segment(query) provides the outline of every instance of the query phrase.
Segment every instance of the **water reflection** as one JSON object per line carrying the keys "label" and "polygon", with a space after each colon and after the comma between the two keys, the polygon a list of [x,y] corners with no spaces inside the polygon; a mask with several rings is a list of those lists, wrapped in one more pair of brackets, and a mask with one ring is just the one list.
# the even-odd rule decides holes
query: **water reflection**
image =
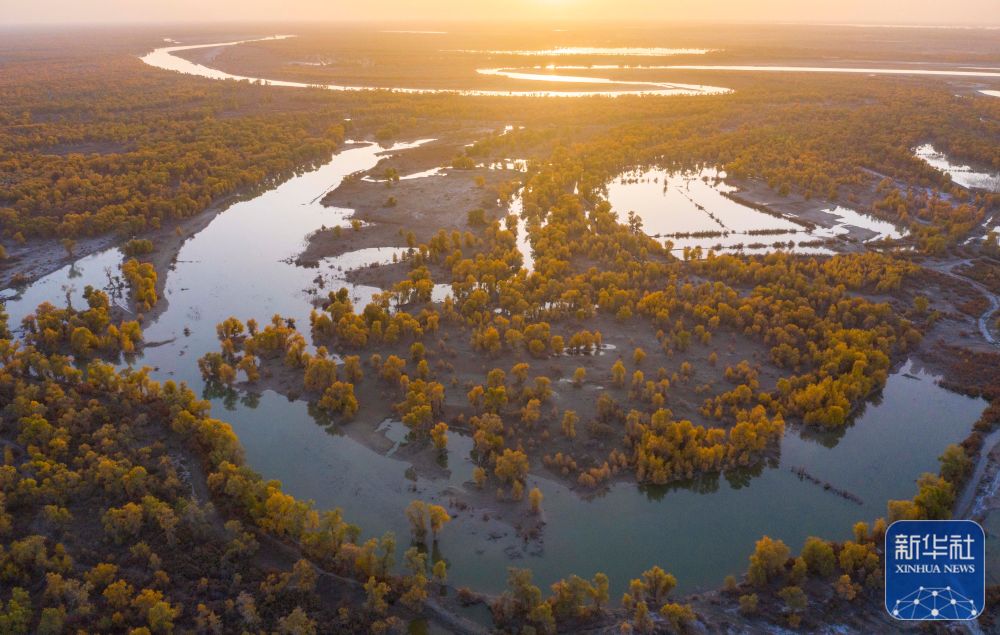
{"label": "water reflection", "polygon": [[5,301],[9,324],[13,327],[19,327],[24,317],[33,313],[39,304],[47,302],[57,305],[69,304],[77,308],[87,306],[82,294],[88,285],[108,292],[112,302],[123,307],[123,293],[120,275],[120,268],[123,258],[121,251],[115,247],[79,259],[42,278],[31,285],[2,291],[0,295]]}
{"label": "water reflection", "polygon": [[716,49],[692,48],[638,47],[578,47],[562,47],[543,49],[506,50],[477,50],[465,49],[454,51],[464,53],[498,55],[535,56],[609,56],[660,57],[682,55],[704,55]]}
{"label": "water reflection", "polygon": [[738,189],[725,183],[725,173],[713,168],[687,171],[670,171],[658,168],[645,168],[624,173],[606,185],[607,199],[621,216],[632,213],[640,220],[643,231],[653,237],[671,240],[675,252],[700,247],[705,253],[709,250],[737,250],[743,253],[764,253],[778,249],[799,253],[820,254],[834,253],[829,249],[809,243],[834,237],[849,230],[845,228],[834,230],[820,228],[777,213],[770,213],[745,205],[733,196]]}
{"label": "water reflection", "polygon": [[932,144],[924,144],[914,149],[914,154],[933,167],[949,175],[954,183],[967,188],[983,189],[993,192],[1000,192],[1000,174],[991,174],[977,171],[966,165],[953,164],[944,153],[937,151]]}
{"label": "water reflection", "polygon": [[[726,93],[728,89],[710,86],[648,82],[616,82],[596,77],[587,83],[594,84],[642,85],[646,88],[626,90],[593,90],[571,91],[560,90],[514,91],[469,89],[465,90],[395,87],[382,89],[392,92],[410,94],[457,94],[469,96],[514,97],[576,97],[642,95],[689,95]],[[319,88],[337,91],[363,91],[381,89],[369,86],[352,86],[333,84],[316,84],[259,78],[232,74],[184,59],[174,53],[198,49],[224,47],[258,41],[279,40],[295,36],[280,35],[271,37],[220,43],[161,47],[140,58],[144,63],[159,68],[214,79],[259,82],[266,85],[299,88]],[[540,81],[563,81],[557,76],[548,75],[544,77],[526,76],[517,79]]]}
{"label": "water reflection", "polygon": [[838,223],[830,228],[817,228],[811,233],[818,237],[831,237],[848,233],[851,227],[855,227],[867,230],[875,234],[865,242],[883,240],[894,240],[903,238],[907,233],[889,222],[879,219],[867,214],[860,213],[852,209],[838,205],[830,209],[824,210],[825,213],[839,219]]}
{"label": "water reflection", "polygon": [[902,68],[854,67],[802,66],[754,65],[670,65],[672,66],[648,67],[665,70],[731,71],[752,72],[830,73],[862,74],[873,75],[910,75],[933,76],[973,77],[1000,77],[1000,72],[992,71],[984,71]]}
{"label": "water reflection", "polygon": [[[853,425],[831,435],[789,428],[779,455],[762,465],[663,486],[638,486],[627,479],[586,498],[561,482],[536,473],[529,477],[529,486],[543,490],[546,528],[540,540],[523,541],[509,525],[496,519],[507,504],[488,502],[482,508],[453,511],[455,519],[442,534],[441,546],[448,555],[451,582],[493,592],[502,590],[507,566],[531,566],[537,583],[546,585],[572,573],[588,577],[601,570],[611,576],[617,594],[630,579],[656,563],[678,575],[682,592],[717,587],[725,575],[743,571],[754,541],[765,534],[785,540],[795,550],[811,535],[846,539],[854,522],[884,516],[886,500],[913,496],[916,478],[924,471],[934,471],[941,448],[965,438],[986,402],[950,393],[935,384],[937,378],[907,364],[891,375],[882,394],[858,415]],[[386,449],[380,452],[351,438],[375,422],[356,422],[334,428],[346,436],[316,434],[323,429],[302,416],[305,406],[265,392],[260,406],[267,412],[240,416],[234,421],[251,465],[270,478],[279,478],[294,495],[315,500],[322,507],[339,506],[371,536],[390,528],[401,537],[408,535],[402,509],[415,498],[447,506],[470,482],[472,440],[454,430],[449,434],[447,461],[438,472],[417,469],[404,456],[433,450],[419,444],[402,452],[412,441],[405,426],[394,420],[382,421],[376,428],[386,439]],[[817,482],[851,494],[856,500],[833,494]],[[815,481],[803,479],[791,470],[803,467]]]}
{"label": "water reflection", "polygon": [[526,218],[523,213],[523,192],[519,190],[508,205],[508,212],[516,221],[516,245],[522,257],[522,266],[530,275],[534,270],[534,256],[533,249],[530,243],[530,236]]}
{"label": "water reflection", "polygon": [[[883,515],[886,500],[911,496],[919,473],[934,469],[942,447],[964,438],[986,403],[944,391],[927,375],[908,365],[890,377],[880,403],[873,404],[839,437],[819,438],[789,428],[778,456],[768,465],[660,488],[640,487],[625,479],[589,500],[561,482],[539,473],[529,476],[529,486],[543,490],[546,528],[541,538],[525,541],[500,516],[512,507],[488,499],[478,507],[451,508],[455,519],[444,531],[440,546],[449,562],[451,583],[494,592],[502,589],[507,566],[531,566],[540,586],[574,573],[588,577],[601,570],[611,576],[617,595],[630,579],[656,563],[678,575],[682,591],[718,586],[725,575],[742,571],[755,540],[765,533],[783,539],[797,550],[807,536],[846,537],[854,521]],[[146,330],[146,339],[162,343],[145,349],[141,358],[122,363],[155,366],[154,378],[183,380],[203,393],[239,435],[249,465],[266,477],[281,480],[289,493],[325,508],[339,507],[370,536],[393,530],[402,542],[409,533],[403,510],[413,498],[448,505],[465,491],[472,476],[472,439],[453,430],[444,462],[411,462],[406,457],[434,451],[411,443],[399,422],[361,419],[348,423],[333,423],[310,404],[267,390],[256,392],[203,384],[194,360],[219,346],[214,325],[231,315],[265,322],[277,313],[307,325],[317,272],[332,286],[342,283],[345,269],[399,254],[392,249],[363,250],[327,261],[317,270],[297,267],[290,258],[300,251],[305,236],[324,226],[349,226],[351,210],[322,207],[317,197],[351,173],[375,166],[383,151],[376,145],[359,145],[344,150],[323,167],[302,174],[252,200],[233,205],[185,244],[166,282],[166,309]],[[99,284],[122,258],[114,249],[81,260],[27,288],[7,306],[13,316],[23,316],[42,300],[60,302],[64,284]],[[857,495],[862,505],[834,495],[790,472],[801,465],[815,478]],[[688,177],[684,192],[719,193],[719,183]],[[743,219],[744,211],[736,208],[715,214],[728,227]],[[352,295],[363,299],[375,290],[352,285]],[[519,245],[530,256],[524,232],[519,230]],[[415,146],[401,143],[391,151]]]}

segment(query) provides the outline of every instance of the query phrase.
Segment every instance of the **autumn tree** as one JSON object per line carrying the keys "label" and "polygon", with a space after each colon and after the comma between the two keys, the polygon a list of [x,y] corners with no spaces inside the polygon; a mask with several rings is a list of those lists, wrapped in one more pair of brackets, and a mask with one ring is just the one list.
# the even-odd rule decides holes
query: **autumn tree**
{"label": "autumn tree", "polygon": [[415,500],[410,503],[406,509],[406,517],[410,524],[411,532],[414,540],[418,543],[423,543],[426,537],[429,514],[428,505],[422,501]]}
{"label": "autumn tree", "polygon": [[645,586],[646,593],[655,605],[660,605],[677,585],[677,580],[673,575],[666,572],[657,565],[642,574],[642,579]]}
{"label": "autumn tree", "polygon": [[963,448],[959,445],[951,444],[945,448],[943,453],[939,458],[940,466],[940,474],[943,479],[953,484],[961,484],[971,471],[973,466],[972,460],[968,456]]}
{"label": "autumn tree", "polygon": [[571,410],[566,410],[564,413],[561,424],[561,428],[564,435],[569,439],[574,439],[576,436],[576,425],[579,419],[575,411]]}
{"label": "autumn tree", "polygon": [[449,429],[448,425],[443,422],[440,422],[434,426],[431,431],[431,437],[435,448],[441,451],[445,450],[447,448],[448,438],[447,434]]}
{"label": "autumn tree", "polygon": [[439,534],[444,525],[450,521],[451,517],[443,507],[438,505],[429,505],[428,510],[429,508],[430,523],[433,539],[436,543]]}
{"label": "autumn tree", "polygon": [[529,467],[528,456],[522,451],[505,448],[502,453],[497,458],[494,470],[495,474],[503,483],[513,485],[522,482],[527,475]]}
{"label": "autumn tree", "polygon": [[530,490],[529,495],[529,500],[532,513],[536,515],[541,514],[541,505],[543,498],[542,492],[536,487]]}
{"label": "autumn tree", "polygon": [[800,554],[806,563],[810,572],[819,577],[824,578],[831,576],[834,572],[836,564],[836,560],[833,548],[827,541],[814,537],[808,537]]}
{"label": "autumn tree", "polygon": [[781,589],[778,595],[785,600],[786,608],[789,614],[788,617],[789,625],[795,628],[801,623],[801,615],[806,609],[808,605],[808,598],[800,587],[796,586],[788,586]]}
{"label": "autumn tree", "polygon": [[762,586],[782,573],[791,551],[783,541],[764,536],[756,542],[755,549],[750,558],[750,566],[748,572],[748,580],[756,586]]}
{"label": "autumn tree", "polygon": [[757,594],[744,594],[739,597],[739,609],[741,613],[748,616],[756,614],[758,610],[759,598]]}
{"label": "autumn tree", "polygon": [[621,360],[619,358],[614,364],[611,369],[611,379],[614,386],[621,387],[624,385],[626,370]]}

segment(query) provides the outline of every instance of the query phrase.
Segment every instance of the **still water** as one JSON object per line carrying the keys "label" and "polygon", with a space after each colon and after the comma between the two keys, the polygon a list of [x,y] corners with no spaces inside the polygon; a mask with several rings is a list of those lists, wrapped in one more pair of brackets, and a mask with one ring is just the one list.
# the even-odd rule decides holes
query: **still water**
{"label": "still water", "polygon": [[765,253],[777,249],[805,254],[833,254],[829,248],[807,244],[814,241],[834,238],[848,233],[854,228],[868,230],[869,240],[901,238],[905,233],[890,223],[842,206],[832,206],[821,211],[828,217],[827,226],[807,227],[786,216],[776,216],[745,205],[726,196],[739,190],[725,182],[725,173],[713,168],[688,171],[672,171],[656,168],[644,168],[619,175],[606,185],[607,198],[623,223],[629,212],[633,212],[641,219],[643,230],[650,236],[672,240],[675,251],[697,247],[707,250]]}
{"label": "still water", "polygon": [[970,189],[982,189],[992,192],[1000,192],[1000,174],[977,171],[970,166],[953,163],[944,153],[937,151],[932,144],[924,144],[914,149],[914,154],[933,167],[948,174],[954,183]]}
{"label": "still water", "polygon": [[[610,575],[616,595],[635,576],[656,563],[678,575],[682,592],[718,586],[726,574],[743,572],[754,541],[764,534],[780,537],[797,550],[809,534],[839,539],[848,536],[853,522],[883,515],[887,499],[911,497],[918,474],[936,468],[936,458],[947,444],[964,439],[986,403],[947,392],[935,384],[935,378],[907,365],[891,376],[884,391],[839,438],[787,431],[779,461],[755,474],[735,474],[674,488],[642,488],[624,481],[592,500],[584,500],[560,483],[533,474],[528,480],[543,491],[546,526],[542,540],[525,543],[487,509],[459,512],[442,534],[439,554],[450,562],[450,582],[493,593],[502,589],[507,566],[531,567],[542,585],[574,573],[588,577],[600,570]],[[214,325],[231,315],[265,321],[277,312],[306,326],[318,276],[329,290],[346,284],[361,307],[378,289],[344,283],[344,271],[371,262],[386,261],[400,254],[396,248],[368,249],[325,260],[312,270],[292,264],[307,235],[323,226],[348,225],[351,210],[322,207],[318,199],[350,173],[375,166],[383,149],[367,144],[346,148],[323,167],[301,174],[251,200],[235,204],[182,246],[176,266],[166,274],[165,310],[145,328],[146,341],[163,343],[147,349],[136,364],[154,366],[156,379],[184,380],[200,391],[205,387],[196,368],[197,357],[218,349]],[[321,426],[310,415],[307,405],[268,391],[259,395],[235,394],[211,397],[215,416],[230,422],[243,444],[249,465],[268,479],[279,479],[290,494],[315,501],[321,508],[339,507],[370,536],[393,530],[404,544],[408,531],[402,509],[415,498],[445,503],[471,479],[470,439],[452,433],[445,464],[436,477],[419,476],[396,450],[376,451],[356,440],[359,430],[376,429],[386,436],[385,449],[406,440],[399,422],[358,420],[342,426]],[[86,258],[31,285],[6,307],[16,321],[41,301],[62,302],[67,292],[77,295],[86,283],[102,287],[122,256],[114,249]],[[862,505],[843,499],[790,472],[802,466],[817,478],[860,497]],[[717,216],[735,223],[728,211],[719,209]],[[419,143],[394,145],[388,152],[412,147]],[[557,383],[555,391],[575,390]]]}

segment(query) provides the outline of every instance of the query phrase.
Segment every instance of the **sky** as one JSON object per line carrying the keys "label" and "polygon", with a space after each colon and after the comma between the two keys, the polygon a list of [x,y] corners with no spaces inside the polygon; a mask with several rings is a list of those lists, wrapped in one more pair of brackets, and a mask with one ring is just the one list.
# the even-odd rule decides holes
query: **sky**
{"label": "sky", "polygon": [[618,20],[855,23],[871,24],[1000,25],[1000,0],[816,0],[379,0],[372,2],[351,0],[0,0],[0,14],[5,23],[195,22],[242,21],[390,21],[409,20],[442,21],[497,19],[519,20]]}

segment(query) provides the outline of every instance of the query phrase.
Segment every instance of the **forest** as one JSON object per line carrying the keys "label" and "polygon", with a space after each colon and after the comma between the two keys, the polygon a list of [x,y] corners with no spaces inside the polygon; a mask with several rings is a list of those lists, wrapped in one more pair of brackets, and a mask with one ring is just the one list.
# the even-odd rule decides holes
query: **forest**
{"label": "forest", "polygon": [[[503,99],[460,100],[446,94],[405,97],[386,92],[364,93],[353,99],[311,90],[274,90],[244,82],[192,82],[181,77],[146,73],[141,63],[116,49],[91,51],[84,57],[65,53],[45,59],[44,68],[17,47],[15,37],[9,46],[2,87],[7,98],[0,106],[0,175],[5,185],[0,202],[0,230],[7,244],[41,236],[77,237],[114,233],[127,237],[197,213],[226,196],[256,188],[329,157],[354,129],[373,129],[380,139],[395,137],[419,126],[433,132],[449,117],[469,126],[506,120],[509,103]],[[923,245],[936,245],[966,233],[996,203],[991,196],[956,188],[905,149],[930,140],[941,150],[975,163],[1000,168],[996,145],[998,100],[956,99],[945,85],[927,86],[904,79],[857,83],[853,79],[768,76],[725,96],[671,100],[638,97],[563,105],[556,116],[545,99],[524,99],[517,114],[527,124],[524,129],[479,143],[469,153],[497,152],[538,154],[561,145],[580,157],[552,178],[567,180],[582,177],[585,188],[597,188],[623,169],[653,162],[675,167],[703,164],[721,165],[736,178],[759,179],[776,191],[858,203],[883,216],[924,228]]]}
{"label": "forest", "polygon": [[[34,250],[53,249],[52,270],[88,255],[98,238],[121,250],[106,289],[86,284],[78,301],[67,286],[11,324],[0,308],[0,633],[287,633],[448,631],[682,633],[727,628],[761,632],[779,627],[808,632],[833,624],[861,633],[895,628],[882,613],[883,535],[895,519],[943,519],[966,513],[958,504],[1000,420],[1000,377],[996,377],[996,234],[983,235],[1000,207],[998,192],[962,186],[912,154],[921,142],[982,170],[1000,170],[1000,102],[936,79],[690,76],[734,87],[733,93],[692,97],[509,98],[293,89],[248,82],[213,81],[147,68],[136,56],[161,42],[140,32],[109,43],[92,33],[74,44],[58,34],[29,46],[27,34],[0,45],[0,268],[20,286],[2,299],[13,304],[36,281],[26,274]],[[789,433],[837,444],[909,358],[940,372],[942,387],[989,402],[965,439],[939,449],[938,468],[913,482],[912,497],[885,501],[884,514],[794,544],[763,534],[719,589],[682,595],[668,561],[618,580],[598,570],[540,584],[530,561],[510,563],[504,591],[492,594],[451,582],[448,546],[464,515],[493,515],[526,544],[559,541],[538,476],[587,501],[621,487],[663,492],[723,481],[746,485],[778,466]],[[351,187],[377,189],[378,211],[302,237],[303,249],[329,250],[311,264],[289,253],[286,266],[317,269],[313,288],[289,290],[309,298],[308,322],[289,315],[187,315],[181,339],[195,343],[164,367],[148,365],[144,355],[170,343],[146,336],[186,289],[171,288],[190,222],[312,170],[352,147],[433,138],[428,147],[380,154],[373,168],[341,179]],[[684,248],[644,233],[640,219],[608,201],[608,183],[625,172],[651,166],[674,170],[716,165],[742,191],[765,191],[780,201],[841,203],[907,229],[905,238],[870,245],[841,240],[832,255],[802,255],[779,249],[759,256]],[[330,435],[356,435],[385,421],[400,421],[406,437],[393,448],[420,478],[455,471],[465,482],[436,500],[404,482],[409,502],[397,510],[409,535],[357,525],[342,509],[324,509],[257,471],[221,406],[266,392],[297,403]],[[409,200],[407,151],[446,173],[441,182],[485,203],[458,209],[442,184],[438,216],[422,216]],[[329,56],[314,40],[233,48],[219,57],[220,68],[282,70],[272,56]],[[398,250],[391,260],[344,273],[345,286],[325,286],[323,268],[342,254],[374,246]],[[211,350],[199,349],[190,329],[208,329]],[[202,382],[172,379],[180,368],[195,368]],[[442,56],[445,82],[464,65]],[[379,283],[369,302],[354,297],[372,279]],[[296,77],[323,77],[322,67],[301,66]],[[468,438],[468,461],[447,460]],[[983,630],[996,626],[994,610],[979,617]],[[516,157],[525,169],[491,169]]]}

